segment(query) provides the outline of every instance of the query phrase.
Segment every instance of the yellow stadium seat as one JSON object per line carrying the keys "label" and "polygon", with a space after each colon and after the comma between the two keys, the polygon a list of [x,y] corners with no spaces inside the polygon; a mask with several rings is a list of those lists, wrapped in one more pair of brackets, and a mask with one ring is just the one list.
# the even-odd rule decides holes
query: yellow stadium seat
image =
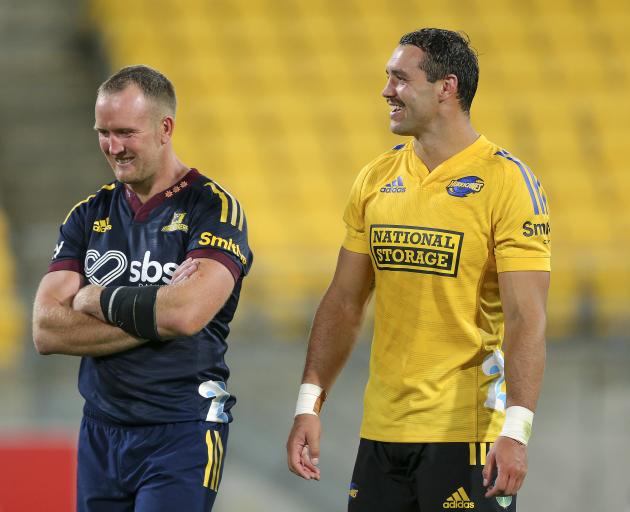
{"label": "yellow stadium seat", "polygon": [[380,94],[385,82],[384,67],[401,33],[427,25],[466,31],[480,54],[481,75],[479,93],[472,107],[473,122],[483,133],[529,164],[546,189],[552,210],[553,266],[555,273],[549,301],[549,331],[556,337],[568,336],[593,299],[601,335],[625,323],[625,304],[630,304],[630,266],[610,259],[630,249],[630,210],[626,205],[630,173],[624,159],[630,134],[630,102],[621,99],[630,82],[630,13],[624,0],[594,0],[584,3],[567,0],[492,0],[451,4],[399,0],[395,6],[374,0],[364,2],[244,0],[225,2],[158,0],[133,2],[92,0],[93,18],[100,31],[113,67],[142,62],[159,68],[170,76],[181,95],[175,144],[182,156],[238,195],[249,216],[251,244],[258,255],[250,286],[259,292],[266,315],[279,325],[307,324],[318,295],[326,287],[343,234],[341,216],[350,185],[362,165],[401,140],[387,132],[387,110]]}

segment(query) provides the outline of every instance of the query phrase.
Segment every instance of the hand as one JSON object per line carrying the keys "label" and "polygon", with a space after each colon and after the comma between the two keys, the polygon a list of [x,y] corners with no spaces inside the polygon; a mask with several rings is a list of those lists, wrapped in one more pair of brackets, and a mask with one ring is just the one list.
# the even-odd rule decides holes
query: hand
{"label": "hand", "polygon": [[515,495],[521,487],[527,472],[527,446],[509,437],[499,436],[494,444],[488,454],[486,463],[483,470],[483,485],[488,489],[485,495],[486,498],[501,496]]}
{"label": "hand", "polygon": [[320,480],[320,470],[317,466],[319,462],[319,444],[321,433],[321,422],[318,416],[310,414],[301,414],[295,417],[294,423],[287,442],[287,448],[288,466],[290,470],[297,475],[307,480]]}
{"label": "hand", "polygon": [[102,321],[105,322],[100,303],[100,296],[104,287],[96,285],[87,285],[79,290],[72,300],[72,308],[77,311],[92,315]]}
{"label": "hand", "polygon": [[178,266],[169,284],[172,285],[182,282],[195,272],[196,272],[199,266],[199,262],[191,258],[188,258]]}

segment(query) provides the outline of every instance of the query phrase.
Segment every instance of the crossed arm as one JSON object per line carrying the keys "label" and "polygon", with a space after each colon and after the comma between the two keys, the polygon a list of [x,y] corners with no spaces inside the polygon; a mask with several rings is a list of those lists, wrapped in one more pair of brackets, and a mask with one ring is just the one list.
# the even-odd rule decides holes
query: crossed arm
{"label": "crossed arm", "polygon": [[[94,284],[83,287],[84,279],[81,274],[71,271],[56,271],[45,275],[41,282],[34,302],[33,319],[33,335],[35,346],[40,354],[61,354],[83,356],[104,356],[137,347],[148,341],[131,336],[119,328],[104,322],[100,306],[100,294],[103,288]],[[228,299],[235,284],[231,273],[224,265],[212,259],[186,260],[179,268],[170,284],[159,289],[157,297],[156,316],[159,336],[166,338],[191,335],[202,329],[216,314]]]}

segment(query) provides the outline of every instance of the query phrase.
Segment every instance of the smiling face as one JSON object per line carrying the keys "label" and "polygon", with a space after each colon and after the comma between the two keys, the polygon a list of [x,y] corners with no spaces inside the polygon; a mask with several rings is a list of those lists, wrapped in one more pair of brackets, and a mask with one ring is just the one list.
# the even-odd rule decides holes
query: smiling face
{"label": "smiling face", "polygon": [[160,169],[164,148],[164,120],[161,116],[161,110],[155,102],[147,98],[136,85],[132,84],[118,92],[98,94],[95,109],[95,129],[98,133],[100,147],[118,180],[134,187],[150,186]]}
{"label": "smiling face", "polygon": [[425,53],[415,45],[402,45],[395,49],[387,65],[386,71],[388,79],[382,95],[391,107],[390,116],[390,129],[394,134],[419,136],[437,115],[441,85],[440,79],[433,83],[427,81],[425,72],[419,67]]}

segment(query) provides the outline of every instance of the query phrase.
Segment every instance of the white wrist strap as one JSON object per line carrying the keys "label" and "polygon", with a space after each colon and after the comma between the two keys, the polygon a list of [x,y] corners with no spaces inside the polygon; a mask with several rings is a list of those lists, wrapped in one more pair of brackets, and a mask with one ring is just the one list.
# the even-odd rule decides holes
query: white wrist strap
{"label": "white wrist strap", "polygon": [[300,414],[310,414],[318,416],[320,411],[327,396],[325,390],[319,386],[305,383],[300,386],[294,417]]}
{"label": "white wrist strap", "polygon": [[525,445],[527,444],[531,434],[534,413],[525,407],[517,406],[511,406],[506,409],[506,415],[502,431],[501,430],[500,436],[509,437],[516,440]]}

